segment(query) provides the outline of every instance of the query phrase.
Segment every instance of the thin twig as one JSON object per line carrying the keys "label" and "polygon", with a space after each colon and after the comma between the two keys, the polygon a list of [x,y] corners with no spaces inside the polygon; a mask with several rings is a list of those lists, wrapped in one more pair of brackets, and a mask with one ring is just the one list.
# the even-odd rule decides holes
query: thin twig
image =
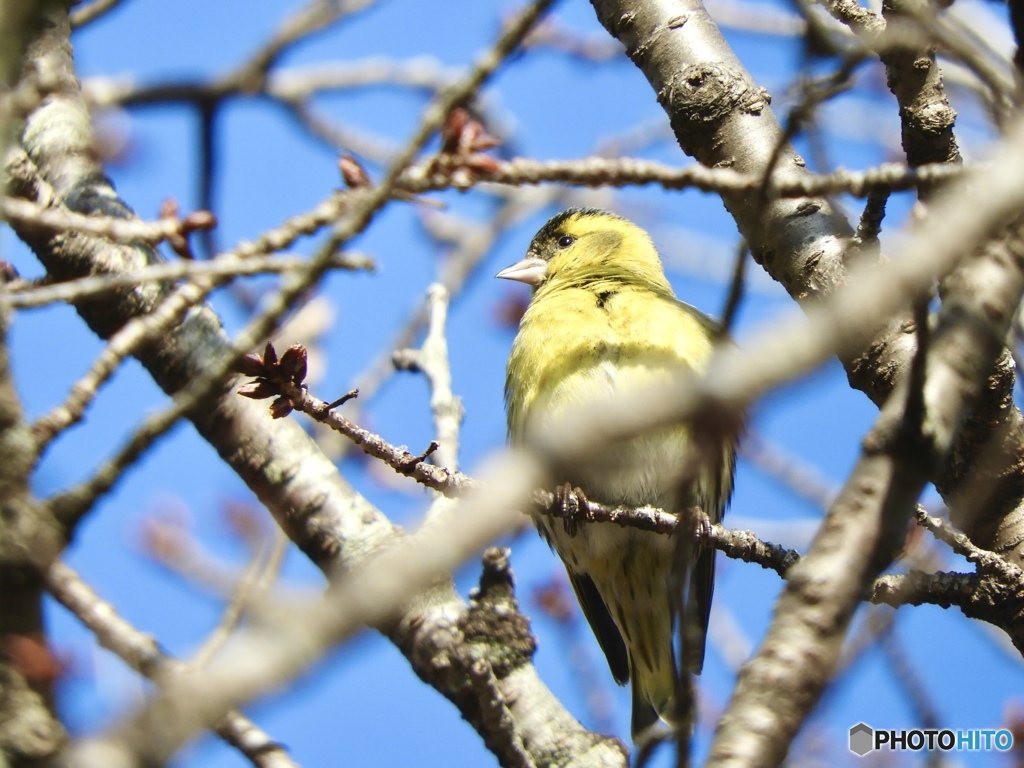
{"label": "thin twig", "polygon": [[[300,270],[308,266],[308,259],[298,256],[265,255],[245,258],[230,253],[208,261],[180,261],[152,264],[135,271],[94,275],[54,284],[14,284],[7,287],[8,293],[0,299],[13,308],[33,308],[60,302],[74,303],[82,299],[107,293],[119,288],[129,287],[157,281],[206,277],[221,279],[267,274],[284,274]],[[339,254],[332,260],[331,269],[373,271],[377,266],[371,257],[359,254]]]}
{"label": "thin twig", "polygon": [[[97,595],[74,570],[59,560],[51,566],[46,575],[46,586],[51,595],[92,632],[101,646],[108,649],[145,677],[159,683],[169,680],[185,668],[184,663],[166,654],[153,637],[138,630],[117,613],[116,609]],[[218,735],[237,749],[259,768],[296,768],[296,764],[281,744],[270,737],[239,712],[231,710],[214,729]]]}
{"label": "thin twig", "polygon": [[743,173],[730,168],[709,168],[700,164],[677,168],[651,161],[627,158],[612,159],[596,156],[572,161],[538,161],[526,158],[498,161],[495,170],[476,170],[453,181],[452,174],[424,165],[415,166],[402,180],[401,189],[414,193],[485,183],[516,185],[548,183],[617,187],[654,184],[666,189],[699,189],[703,191],[723,193],[749,193],[762,187],[768,200],[844,193],[863,198],[876,188],[901,191],[962,176],[966,169],[961,166],[939,163],[910,168],[899,163],[886,163],[861,171],[840,169],[828,174],[793,173],[779,170],[767,178]]}
{"label": "thin twig", "polygon": [[727,338],[732,328],[743,297],[746,268],[750,253],[748,244],[743,240],[739,245],[736,252],[732,277],[729,284],[729,291],[719,324],[716,330],[717,334],[720,338]]}
{"label": "thin twig", "polygon": [[261,550],[255,553],[250,563],[239,579],[218,625],[188,662],[194,667],[203,667],[221,650],[251,606],[255,605],[265,598],[280,569],[289,541],[279,528]]}
{"label": "thin twig", "polygon": [[915,514],[918,523],[931,532],[940,540],[946,543],[956,552],[975,564],[980,571],[993,574],[1006,583],[1024,583],[1024,570],[998,554],[978,547],[964,534],[953,529],[951,525],[936,517],[928,515],[922,507],[918,507]]}
{"label": "thin twig", "polygon": [[101,17],[118,6],[124,0],[94,0],[90,3],[79,7],[69,13],[69,20],[72,29],[77,29]]}
{"label": "thin twig", "polygon": [[474,481],[460,472],[426,461],[426,457],[438,449],[436,441],[421,455],[414,455],[403,446],[393,445],[380,436],[355,424],[338,412],[336,407],[356,395],[355,389],[339,401],[328,403],[309,394],[304,387],[293,385],[284,385],[280,393],[287,398],[292,407],[343,435],[361,448],[367,454],[382,461],[397,472],[449,497],[457,497],[474,486]]}
{"label": "thin twig", "polygon": [[217,223],[207,211],[197,211],[182,218],[169,217],[150,222],[107,216],[84,215],[64,208],[51,207],[44,201],[37,202],[13,197],[1,197],[0,202],[0,214],[13,224],[28,228],[37,228],[57,233],[72,231],[103,237],[112,241],[125,244],[139,242],[154,245],[176,236],[183,237],[196,230],[211,227]]}
{"label": "thin twig", "polygon": [[461,400],[453,394],[446,336],[446,323],[448,304],[448,293],[442,284],[434,283],[428,289],[427,294],[430,311],[430,319],[427,334],[420,350],[403,350],[396,352],[395,363],[397,367],[423,372],[429,382],[431,393],[430,403],[439,447],[434,455],[437,464],[450,470],[456,470],[458,465],[459,431],[463,416]]}

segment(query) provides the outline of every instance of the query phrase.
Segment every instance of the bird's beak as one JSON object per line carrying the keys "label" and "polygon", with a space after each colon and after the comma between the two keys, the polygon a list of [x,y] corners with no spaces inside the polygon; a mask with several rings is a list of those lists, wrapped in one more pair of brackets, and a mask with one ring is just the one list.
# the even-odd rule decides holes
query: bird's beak
{"label": "bird's beak", "polygon": [[532,252],[528,252],[526,257],[499,272],[495,277],[521,282],[535,287],[541,283],[547,275],[548,263]]}

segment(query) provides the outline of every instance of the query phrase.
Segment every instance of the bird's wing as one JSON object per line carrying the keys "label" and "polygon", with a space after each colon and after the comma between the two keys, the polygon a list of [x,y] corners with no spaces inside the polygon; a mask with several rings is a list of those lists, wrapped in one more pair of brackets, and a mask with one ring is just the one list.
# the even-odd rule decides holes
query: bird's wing
{"label": "bird's wing", "polygon": [[692,607],[692,619],[699,633],[687,634],[693,640],[688,643],[684,667],[692,674],[698,674],[702,671],[712,598],[714,587],[715,564],[716,550],[708,548],[699,548],[690,575],[689,600]]}
{"label": "bird's wing", "polygon": [[593,581],[590,576],[566,568],[576,596],[607,660],[613,677],[618,684],[623,685],[629,680],[630,672],[628,653],[623,639]]}
{"label": "bird's wing", "polygon": [[[692,673],[698,674],[702,671],[714,585],[716,550],[709,547],[698,547],[690,576],[689,601],[693,607],[691,615],[700,634],[689,645],[685,668]],[[704,498],[698,499],[712,523],[720,523],[732,492],[735,463],[735,452],[730,446],[724,449],[721,462],[711,467],[712,476],[708,480]]]}

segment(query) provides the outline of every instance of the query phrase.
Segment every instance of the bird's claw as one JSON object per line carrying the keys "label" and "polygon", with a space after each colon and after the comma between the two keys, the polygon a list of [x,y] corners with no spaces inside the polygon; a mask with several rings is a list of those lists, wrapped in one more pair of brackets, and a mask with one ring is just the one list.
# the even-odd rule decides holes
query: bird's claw
{"label": "bird's claw", "polygon": [[561,512],[564,528],[569,537],[575,537],[579,530],[579,521],[586,515],[588,500],[583,490],[578,487],[574,487],[568,482],[555,489],[555,498]]}
{"label": "bird's claw", "polygon": [[694,506],[690,511],[691,521],[694,537],[697,542],[703,546],[708,546],[712,538],[713,532],[713,524],[708,514],[700,506]]}

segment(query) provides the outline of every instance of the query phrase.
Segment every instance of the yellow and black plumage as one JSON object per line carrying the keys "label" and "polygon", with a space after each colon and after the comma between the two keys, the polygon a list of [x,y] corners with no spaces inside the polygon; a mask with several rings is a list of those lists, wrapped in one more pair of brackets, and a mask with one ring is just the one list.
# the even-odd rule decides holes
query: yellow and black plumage
{"label": "yellow and black plumage", "polygon": [[[714,323],[705,315],[675,298],[649,235],[627,219],[596,209],[570,209],[550,219],[533,239],[525,258],[497,275],[532,285],[533,297],[521,321],[508,364],[505,394],[509,438],[514,445],[529,439],[532,432],[578,404],[615,393],[628,393],[645,386],[704,368],[713,350]],[[677,674],[674,641],[677,625],[672,585],[684,575],[675,573],[672,538],[660,534],[605,524],[570,524],[538,514],[537,527],[563,560],[576,595],[618,683],[633,682],[633,740],[642,739],[659,718],[672,720]],[[680,481],[683,468],[694,460],[691,432],[684,426],[671,425],[608,447],[596,462],[561,469],[558,481],[580,487],[590,499],[612,505],[655,506],[676,514],[697,503],[713,521],[720,521],[732,489],[734,444],[728,439],[699,460],[699,470],[688,483]],[[698,549],[689,574],[689,612],[700,625],[684,668],[693,673],[701,672],[714,575],[714,552]]]}

